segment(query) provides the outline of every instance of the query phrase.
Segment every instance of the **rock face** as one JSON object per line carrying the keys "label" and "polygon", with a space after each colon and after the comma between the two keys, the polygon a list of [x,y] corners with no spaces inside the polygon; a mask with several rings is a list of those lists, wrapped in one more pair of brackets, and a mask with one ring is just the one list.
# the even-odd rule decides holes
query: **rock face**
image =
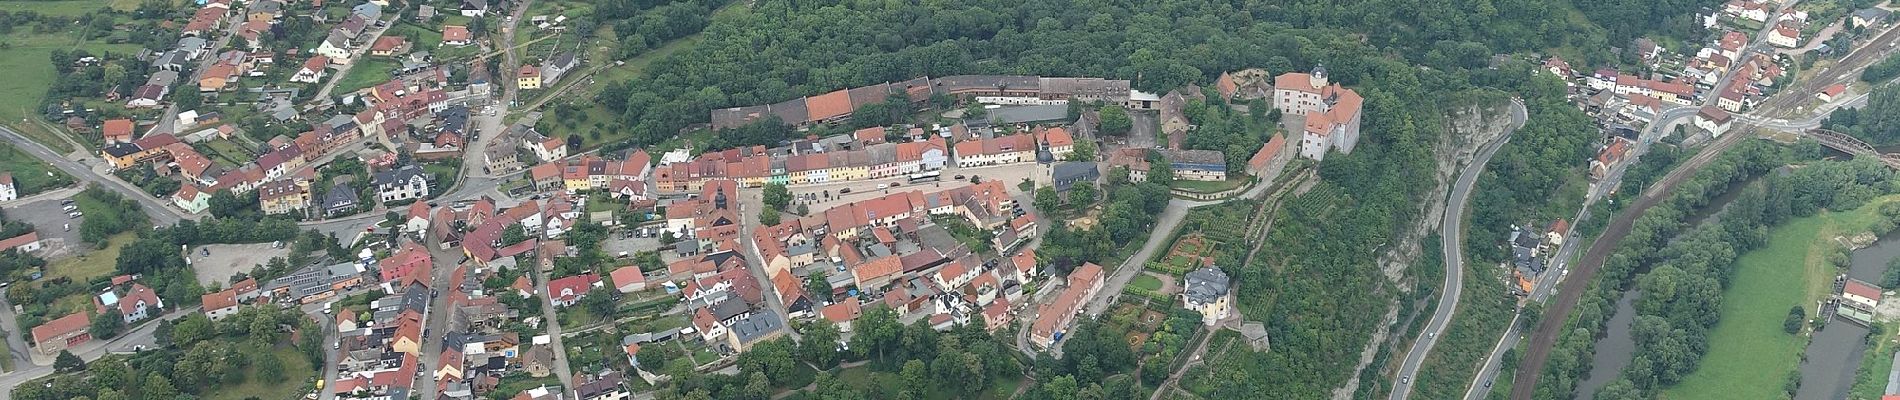
{"label": "rock face", "polygon": [[[1400,292],[1407,293],[1412,292],[1412,286],[1403,284],[1404,270],[1418,258],[1422,251],[1420,241],[1437,227],[1444,215],[1446,196],[1460,166],[1470,161],[1484,144],[1489,143],[1503,136],[1512,129],[1511,112],[1512,103],[1506,101],[1499,101],[1491,104],[1466,106],[1452,109],[1446,114],[1446,131],[1434,147],[1435,185],[1428,193],[1432,193],[1429,201],[1421,205],[1423,212],[1410,228],[1399,237],[1399,242],[1379,258],[1380,268]],[[1406,296],[1396,296],[1382,322],[1383,328],[1375,332],[1363,351],[1355,371],[1343,386],[1333,391],[1333,400],[1346,400],[1364,396],[1355,396],[1362,373],[1371,363],[1393,330],[1410,324],[1399,324],[1397,300]]]}

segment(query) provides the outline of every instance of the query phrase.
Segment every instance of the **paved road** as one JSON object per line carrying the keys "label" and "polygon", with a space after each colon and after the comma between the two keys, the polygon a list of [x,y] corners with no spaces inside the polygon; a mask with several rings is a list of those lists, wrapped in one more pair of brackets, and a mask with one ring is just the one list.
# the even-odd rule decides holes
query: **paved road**
{"label": "paved road", "polygon": [[[84,361],[91,362],[108,354],[134,352],[136,348],[156,348],[155,328],[160,325],[156,320],[141,322],[137,327],[112,339],[86,343],[70,350]],[[43,364],[36,364],[26,352],[32,351],[27,348],[20,332],[7,332],[15,369],[0,375],[0,400],[10,400],[12,389],[27,382],[49,376],[55,373],[50,359]],[[175,320],[200,311],[198,306],[175,310],[161,317],[162,320]],[[0,315],[9,328],[15,326],[11,305],[5,303],[4,299],[0,299],[0,308],[4,308]]]}
{"label": "paved road", "polygon": [[153,222],[158,225],[170,225],[188,217],[180,211],[167,207],[166,203],[149,195],[142,190],[113,177],[96,171],[81,163],[61,156],[43,145],[28,139],[12,129],[0,125],[0,135],[14,146],[71,175],[81,182],[96,184],[104,188],[116,191],[138,202],[145,212],[153,218]]}
{"label": "paved road", "polygon": [[1396,400],[1407,399],[1412,389],[1410,379],[1435,346],[1437,334],[1443,332],[1455,315],[1462,289],[1462,230],[1463,214],[1469,202],[1470,191],[1493,155],[1527,121],[1527,113],[1520,99],[1513,99],[1511,105],[1512,126],[1499,138],[1480,149],[1473,160],[1468,163],[1452,186],[1441,223],[1441,250],[1444,256],[1445,279],[1436,311],[1399,366],[1400,378],[1395,384],[1389,398]]}

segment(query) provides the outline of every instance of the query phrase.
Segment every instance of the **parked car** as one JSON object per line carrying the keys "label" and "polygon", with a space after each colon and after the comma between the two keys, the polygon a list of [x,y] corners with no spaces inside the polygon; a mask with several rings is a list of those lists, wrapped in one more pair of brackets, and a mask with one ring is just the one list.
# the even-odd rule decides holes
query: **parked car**
{"label": "parked car", "polygon": [[73,211],[66,214],[71,218],[78,218],[84,215],[82,214],[84,213],[77,211]]}

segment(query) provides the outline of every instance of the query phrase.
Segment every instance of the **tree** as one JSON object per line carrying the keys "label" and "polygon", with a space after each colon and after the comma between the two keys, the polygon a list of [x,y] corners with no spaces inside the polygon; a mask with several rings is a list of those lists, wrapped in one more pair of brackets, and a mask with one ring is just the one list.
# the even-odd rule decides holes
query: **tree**
{"label": "tree", "polygon": [[195,313],[182,318],[172,329],[171,336],[174,342],[182,348],[188,348],[202,340],[209,339],[214,333],[214,323],[202,314]]}
{"label": "tree", "polygon": [[528,239],[525,229],[519,224],[512,224],[503,229],[502,236],[502,243],[505,245],[511,245],[519,243]]}
{"label": "tree", "polygon": [[769,207],[784,210],[791,202],[792,196],[788,188],[783,183],[767,183],[762,190],[763,203]]}
{"label": "tree", "polygon": [[905,362],[902,366],[899,375],[904,385],[902,391],[907,398],[920,399],[927,393],[931,391],[931,378],[922,360],[912,359]]}
{"label": "tree", "polygon": [[174,103],[177,110],[184,111],[195,110],[202,106],[202,98],[200,94],[199,86],[194,83],[181,86],[176,92]]}
{"label": "tree", "polygon": [[177,398],[179,393],[170,380],[156,372],[148,373],[141,388],[142,399],[147,400],[173,400]]}
{"label": "tree", "polygon": [[741,353],[738,358],[737,363],[742,372],[762,372],[775,385],[787,383],[793,376],[797,367],[794,355],[793,345],[788,337],[759,343],[749,350]]}
{"label": "tree", "polygon": [[1802,306],[1796,305],[1791,308],[1784,322],[1784,332],[1791,334],[1798,333],[1806,319],[1805,312]]}
{"label": "tree", "polygon": [[85,365],[84,361],[74,354],[67,350],[61,350],[57,356],[54,365],[56,371],[64,373],[74,372],[84,369]]}
{"label": "tree", "polygon": [[838,328],[830,321],[822,318],[812,323],[804,332],[798,347],[800,358],[807,362],[817,365],[820,369],[826,369],[834,365],[838,360],[837,346],[840,335]]}
{"label": "tree", "polygon": [[1051,187],[1043,187],[1036,190],[1032,204],[1036,209],[1042,212],[1047,213],[1053,212],[1059,208],[1061,204],[1061,200],[1058,194]]}
{"label": "tree", "polygon": [[282,361],[272,353],[268,352],[253,353],[254,358],[252,362],[257,379],[262,382],[276,382],[282,380],[285,372]]}
{"label": "tree", "polygon": [[1171,185],[1175,178],[1170,163],[1165,160],[1151,160],[1147,177],[1147,181],[1166,186]]}
{"label": "tree", "polygon": [[566,145],[568,148],[569,152],[574,152],[579,151],[583,143],[583,138],[576,134],[571,134],[566,137]]}
{"label": "tree", "polygon": [[769,226],[774,226],[780,224],[781,214],[777,208],[766,207],[759,212],[759,220],[762,225]]}
{"label": "tree", "polygon": [[813,296],[817,299],[828,301],[832,298],[832,288],[828,280],[827,271],[819,270],[808,274],[805,288],[809,294]]}
{"label": "tree", "polygon": [[106,312],[101,313],[93,317],[90,325],[89,332],[92,337],[99,339],[108,339],[116,336],[123,329],[124,325],[123,317],[116,308],[107,308]]}
{"label": "tree", "polygon": [[1096,160],[1096,148],[1093,141],[1084,139],[1076,141],[1073,146],[1073,151],[1067,155],[1066,160],[1070,161],[1085,162],[1092,162]]}
{"label": "tree", "polygon": [[1102,108],[1100,112],[1100,129],[1103,134],[1113,136],[1119,136],[1128,134],[1132,128],[1132,119],[1129,115],[1126,110],[1118,106],[1108,106]]}
{"label": "tree", "polygon": [[1089,206],[1095,202],[1097,194],[1097,190],[1094,186],[1086,184],[1077,184],[1070,189],[1069,194],[1069,204],[1078,208]]}

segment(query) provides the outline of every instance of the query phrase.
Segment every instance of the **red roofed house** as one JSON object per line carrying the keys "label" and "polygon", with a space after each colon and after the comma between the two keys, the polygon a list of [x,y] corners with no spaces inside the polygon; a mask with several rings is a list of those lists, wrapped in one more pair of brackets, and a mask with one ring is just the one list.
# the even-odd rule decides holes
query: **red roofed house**
{"label": "red roofed house", "polygon": [[13,250],[17,250],[22,253],[26,253],[39,250],[42,246],[37,232],[28,232],[17,236],[0,240],[0,251]]}
{"label": "red roofed house", "polygon": [[1866,311],[1872,310],[1882,299],[1882,289],[1857,279],[1850,279],[1843,285],[1842,298],[1844,305]]}
{"label": "red roofed house", "polygon": [[593,288],[601,283],[600,276],[590,273],[556,279],[548,282],[549,291],[548,296],[554,305],[562,307],[573,306]]}
{"label": "red roofed house", "polygon": [[824,318],[834,323],[838,328],[840,332],[851,332],[852,322],[862,314],[862,309],[859,298],[854,296],[843,299],[836,303],[823,307],[820,313]]}
{"label": "red roofed house", "polygon": [[409,47],[407,41],[404,37],[398,36],[381,36],[372,45],[370,49],[371,56],[391,56],[404,51]]}
{"label": "red roofed house", "polygon": [[1777,24],[1768,34],[1767,41],[1770,45],[1787,48],[1795,48],[1800,46],[1800,31],[1797,29],[1786,24]]}
{"label": "red roofed house", "polygon": [[808,122],[815,123],[823,123],[836,121],[849,117],[853,111],[852,105],[848,90],[841,89],[833,92],[806,98],[806,106],[808,113]]}
{"label": "red roofed house", "polygon": [[42,324],[31,329],[31,333],[35,348],[43,354],[51,355],[86,342],[92,339],[88,331],[90,322],[85,312],[78,312]]}
{"label": "red roofed house", "polygon": [[122,317],[125,323],[130,324],[155,315],[147,310],[164,307],[164,303],[158,297],[155,291],[139,283],[130,282],[127,286],[122,289],[108,291],[95,297],[95,305],[100,313],[104,313],[108,310],[117,310]]}
{"label": "red roofed house", "polygon": [[1068,284],[1053,302],[1046,304],[1039,310],[1037,319],[1032,326],[1030,339],[1033,344],[1046,349],[1054,346],[1077,315],[1081,313],[1088,302],[1103,286],[1103,272],[1102,267],[1093,263],[1087,263],[1071,272]]}
{"label": "red roofed house", "polygon": [[405,241],[396,252],[389,257],[378,261],[379,271],[379,278],[384,282],[390,282],[410,274],[417,269],[427,270],[432,268],[431,258],[428,252],[419,245],[412,241]]}
{"label": "red roofed house", "polygon": [[452,25],[443,26],[442,35],[442,45],[459,47],[468,45],[472,43],[471,39],[470,32],[466,26]]}
{"label": "red roofed house", "polygon": [[316,83],[321,80],[330,61],[329,57],[322,55],[316,55],[306,60],[302,67],[289,80],[293,82],[310,83]]}
{"label": "red roofed house", "polygon": [[104,121],[101,131],[105,144],[121,143],[128,143],[132,142],[135,128],[134,122],[129,119],[115,119]]}
{"label": "red roofed house", "polygon": [[623,293],[631,293],[646,289],[646,280],[639,266],[635,265],[630,265],[622,267],[611,272],[610,276],[617,290]]}

